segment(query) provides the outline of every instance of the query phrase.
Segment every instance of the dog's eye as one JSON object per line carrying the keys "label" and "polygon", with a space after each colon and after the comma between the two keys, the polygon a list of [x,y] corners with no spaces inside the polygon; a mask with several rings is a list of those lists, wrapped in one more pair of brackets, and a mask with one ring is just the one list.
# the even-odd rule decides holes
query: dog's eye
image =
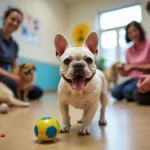
{"label": "dog's eye", "polygon": [[88,64],[92,64],[93,60],[92,59],[88,57],[88,58],[85,59],[85,60]]}
{"label": "dog's eye", "polygon": [[67,58],[64,60],[64,64],[69,65],[71,61],[71,59]]}
{"label": "dog's eye", "polygon": [[24,71],[27,71],[28,69],[29,68],[24,68]]}

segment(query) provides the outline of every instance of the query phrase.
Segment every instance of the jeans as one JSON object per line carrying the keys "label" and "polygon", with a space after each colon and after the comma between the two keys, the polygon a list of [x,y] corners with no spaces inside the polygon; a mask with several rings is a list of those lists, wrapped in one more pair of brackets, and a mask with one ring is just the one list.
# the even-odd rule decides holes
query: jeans
{"label": "jeans", "polygon": [[138,81],[137,77],[136,79],[131,79],[117,86],[113,89],[112,90],[112,96],[118,100],[121,100],[125,98],[126,99],[129,101],[133,101],[134,99],[133,94],[136,89],[137,91],[137,87],[136,85]]}

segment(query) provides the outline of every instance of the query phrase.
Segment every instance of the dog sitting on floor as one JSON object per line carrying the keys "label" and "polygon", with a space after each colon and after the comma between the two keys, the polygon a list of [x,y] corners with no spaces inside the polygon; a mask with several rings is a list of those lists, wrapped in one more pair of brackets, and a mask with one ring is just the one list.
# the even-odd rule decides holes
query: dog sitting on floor
{"label": "dog sitting on floor", "polygon": [[[28,98],[27,98],[29,91],[30,87],[32,86],[35,79],[35,73],[36,67],[32,64],[22,64],[20,65],[16,68],[12,70],[12,74],[13,73],[19,76],[24,82],[24,86],[22,87],[18,87],[17,90],[17,98],[22,99],[24,101],[28,101]],[[21,94],[23,90],[23,99],[22,96]]]}

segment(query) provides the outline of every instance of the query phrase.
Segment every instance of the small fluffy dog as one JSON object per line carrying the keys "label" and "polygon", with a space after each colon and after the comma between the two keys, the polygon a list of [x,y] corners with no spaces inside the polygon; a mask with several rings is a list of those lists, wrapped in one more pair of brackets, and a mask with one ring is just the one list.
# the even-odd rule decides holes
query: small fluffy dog
{"label": "small fluffy dog", "polygon": [[24,91],[23,96],[23,100],[26,101],[28,101],[28,98],[27,98],[29,91],[29,89],[32,85],[35,79],[35,73],[36,67],[32,64],[22,64],[17,67],[18,68],[13,69],[12,73],[13,73],[19,76],[24,82],[24,86],[20,88],[17,89],[17,97],[20,99],[22,99],[21,96],[21,91]]}
{"label": "small fluffy dog", "polygon": [[20,100],[16,98],[15,98],[14,94],[11,89],[9,89],[6,85],[1,82],[0,83],[0,113],[8,113],[9,111],[9,106],[14,106],[27,107],[29,106],[29,102],[23,102]]}
{"label": "small fluffy dog", "polygon": [[107,80],[108,84],[108,90],[112,89],[111,88],[110,85],[112,82],[115,86],[117,84],[118,76],[118,69],[120,66],[121,68],[123,64],[119,61],[115,62],[110,68],[106,68],[103,72]]}
{"label": "small fluffy dog", "polygon": [[105,108],[107,104],[107,82],[104,75],[101,71],[97,69],[95,62],[98,51],[97,49],[98,43],[98,36],[96,32],[91,32],[86,38],[82,47],[71,47],[65,37],[61,34],[57,34],[55,37],[54,42],[56,49],[56,55],[60,62],[60,69],[61,79],[58,88],[59,105],[63,121],[63,124],[61,128],[61,133],[69,132],[70,127],[69,104],[76,108],[83,109],[83,114],[82,118],[77,122],[83,123],[81,128],[78,132],[79,135],[90,135],[90,126],[97,109],[99,101],[102,103],[100,119],[99,124],[102,125],[106,125],[105,114]]}

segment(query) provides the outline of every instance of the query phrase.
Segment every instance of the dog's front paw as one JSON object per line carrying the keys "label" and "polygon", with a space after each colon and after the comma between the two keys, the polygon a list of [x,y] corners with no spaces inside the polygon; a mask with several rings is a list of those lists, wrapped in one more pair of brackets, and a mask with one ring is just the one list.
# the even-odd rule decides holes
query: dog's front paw
{"label": "dog's front paw", "polygon": [[9,108],[7,104],[3,103],[0,105],[0,113],[8,113],[9,112]]}
{"label": "dog's front paw", "polygon": [[30,102],[24,102],[24,107],[29,107],[30,106]]}
{"label": "dog's front paw", "polygon": [[81,119],[77,121],[77,123],[82,124],[83,123],[83,119]]}
{"label": "dog's front paw", "polygon": [[105,120],[100,120],[99,123],[99,125],[107,125],[107,121],[104,119]]}
{"label": "dog's front paw", "polygon": [[62,125],[60,131],[60,133],[68,133],[70,131],[71,125]]}
{"label": "dog's front paw", "polygon": [[89,135],[90,135],[90,127],[85,127],[87,128],[82,128],[78,131],[78,135],[82,136]]}
{"label": "dog's front paw", "polygon": [[24,98],[23,101],[28,102],[30,101],[29,98]]}

